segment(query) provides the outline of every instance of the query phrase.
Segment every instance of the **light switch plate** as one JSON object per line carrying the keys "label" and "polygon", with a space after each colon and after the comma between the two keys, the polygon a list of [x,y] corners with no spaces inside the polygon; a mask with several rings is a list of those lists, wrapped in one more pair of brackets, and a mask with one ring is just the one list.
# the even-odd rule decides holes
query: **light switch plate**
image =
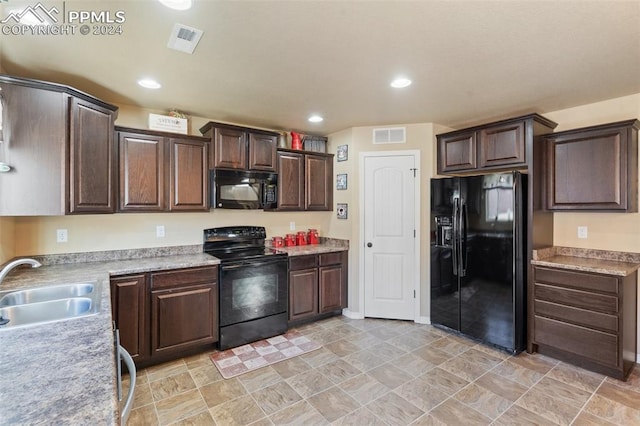
{"label": "light switch plate", "polygon": [[160,238],[165,237],[165,229],[164,225],[157,225],[156,228],[156,237]]}
{"label": "light switch plate", "polygon": [[290,224],[290,230],[293,231],[296,229],[295,224],[295,222],[291,221]]}
{"label": "light switch plate", "polygon": [[578,238],[583,239],[587,239],[588,237],[588,228],[585,226],[578,226],[577,230],[577,234]]}

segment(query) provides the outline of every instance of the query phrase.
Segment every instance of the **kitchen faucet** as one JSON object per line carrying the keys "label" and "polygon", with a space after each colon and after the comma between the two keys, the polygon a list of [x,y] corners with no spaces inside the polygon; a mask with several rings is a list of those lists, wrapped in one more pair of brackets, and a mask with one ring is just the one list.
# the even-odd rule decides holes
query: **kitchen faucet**
{"label": "kitchen faucet", "polygon": [[0,272],[0,285],[4,279],[9,272],[16,267],[23,264],[29,264],[33,268],[37,268],[43,265],[34,259],[28,258],[21,258],[23,259],[18,259],[11,262],[5,265]]}

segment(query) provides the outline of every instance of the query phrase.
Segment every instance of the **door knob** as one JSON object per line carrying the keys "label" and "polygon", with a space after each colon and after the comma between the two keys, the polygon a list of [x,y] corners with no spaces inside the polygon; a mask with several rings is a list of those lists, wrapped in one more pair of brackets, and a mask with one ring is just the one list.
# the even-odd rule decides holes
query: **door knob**
{"label": "door knob", "polygon": [[367,245],[367,247],[371,248],[372,247],[372,243],[370,242],[368,242]]}

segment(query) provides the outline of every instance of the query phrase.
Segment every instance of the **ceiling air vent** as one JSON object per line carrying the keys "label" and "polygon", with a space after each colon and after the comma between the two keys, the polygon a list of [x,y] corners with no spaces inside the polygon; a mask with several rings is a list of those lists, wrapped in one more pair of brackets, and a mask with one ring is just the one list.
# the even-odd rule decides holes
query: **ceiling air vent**
{"label": "ceiling air vent", "polygon": [[173,49],[187,53],[192,54],[203,34],[202,30],[197,29],[181,24],[175,24],[172,30],[167,47]]}
{"label": "ceiling air vent", "polygon": [[373,130],[373,144],[386,144],[405,143],[406,139],[405,135],[406,131],[406,127],[397,127],[393,128],[379,128]]}

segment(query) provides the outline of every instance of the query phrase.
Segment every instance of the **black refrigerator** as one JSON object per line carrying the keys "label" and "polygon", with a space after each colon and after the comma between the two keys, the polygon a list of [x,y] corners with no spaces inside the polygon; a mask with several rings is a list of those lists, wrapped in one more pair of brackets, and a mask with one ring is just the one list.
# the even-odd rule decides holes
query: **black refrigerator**
{"label": "black refrigerator", "polygon": [[526,231],[527,176],[516,172],[485,175],[431,179],[431,244],[430,248],[431,264],[431,306],[430,319],[432,324],[448,329],[514,354],[524,350],[526,343]]}

